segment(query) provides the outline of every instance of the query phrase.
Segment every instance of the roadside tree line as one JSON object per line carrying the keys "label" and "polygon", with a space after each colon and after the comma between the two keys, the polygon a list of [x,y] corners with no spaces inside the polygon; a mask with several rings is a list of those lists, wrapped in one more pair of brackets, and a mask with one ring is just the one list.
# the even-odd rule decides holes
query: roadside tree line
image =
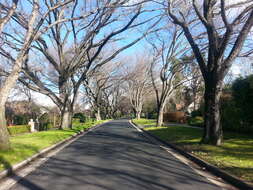
{"label": "roadside tree line", "polygon": [[[5,108],[5,104],[12,90],[18,81],[34,91],[41,93],[49,97],[56,104],[60,111],[61,115],[61,121],[60,128],[71,128],[71,124],[73,113],[73,109],[80,87],[84,84],[88,77],[100,67],[113,59],[121,52],[137,43],[147,35],[151,30],[153,24],[157,22],[157,16],[151,16],[145,19],[137,19],[142,15],[153,10],[146,10],[145,5],[141,2],[133,2],[128,0],[112,1],[83,1],[73,0],[57,1],[59,0],[27,1],[9,0],[0,3],[1,11],[0,29],[1,45],[0,49],[1,59],[1,72],[2,80],[0,92],[0,149],[7,149],[10,147],[8,134],[6,127]],[[125,32],[129,33],[134,32],[136,28],[147,23],[152,23],[143,34],[135,35],[135,38],[122,45],[117,45],[117,42],[123,39],[122,34]],[[105,48],[115,46],[114,51],[105,51]]]}
{"label": "roadside tree line", "polygon": [[[173,1],[154,1],[161,10],[161,13],[166,20],[162,22],[163,29],[156,33],[149,35],[147,40],[152,48],[152,55],[150,59],[151,65],[151,78],[156,97],[157,113],[157,126],[162,126],[164,106],[175,90],[177,88],[184,83],[187,87],[191,86],[192,82],[198,83],[200,73],[204,86],[204,132],[201,142],[216,145],[221,145],[223,138],[221,122],[220,104],[225,78],[232,66],[238,58],[245,57],[250,57],[252,54],[252,39],[249,37],[252,35],[253,15],[253,5],[252,1],[243,1],[205,0],[200,1],[194,0],[189,1],[179,0]],[[153,70],[155,64],[158,64],[155,71]],[[198,66],[196,71],[196,62]]]}

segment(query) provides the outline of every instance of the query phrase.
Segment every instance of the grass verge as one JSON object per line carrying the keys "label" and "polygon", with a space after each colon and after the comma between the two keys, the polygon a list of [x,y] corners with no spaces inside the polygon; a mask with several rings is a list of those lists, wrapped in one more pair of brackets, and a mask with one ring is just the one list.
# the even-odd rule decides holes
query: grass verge
{"label": "grass verge", "polygon": [[[224,142],[222,146],[216,147],[217,146],[199,144],[203,131],[200,129],[182,127],[176,126],[171,127],[149,127],[144,129],[148,131],[166,141],[174,144],[182,148],[186,151],[191,153],[200,158],[216,166],[233,175],[234,175],[251,184],[253,184],[253,137],[248,135],[229,132],[224,131]],[[145,123],[143,120],[142,123]]]}
{"label": "grass verge", "polygon": [[156,125],[156,120],[154,119],[145,119],[141,118],[143,119],[133,119],[133,122],[141,126],[145,126],[143,127],[147,126]]}
{"label": "grass verge", "polygon": [[11,145],[11,149],[7,151],[0,151],[0,171],[10,168],[11,166],[24,160],[28,158],[42,150],[59,142],[63,140],[68,138],[84,129],[87,129],[95,125],[102,123],[106,121],[97,121],[99,122],[76,123],[73,125],[73,129],[69,130],[56,130],[44,131],[35,133],[31,133],[22,135],[14,136],[10,137]]}

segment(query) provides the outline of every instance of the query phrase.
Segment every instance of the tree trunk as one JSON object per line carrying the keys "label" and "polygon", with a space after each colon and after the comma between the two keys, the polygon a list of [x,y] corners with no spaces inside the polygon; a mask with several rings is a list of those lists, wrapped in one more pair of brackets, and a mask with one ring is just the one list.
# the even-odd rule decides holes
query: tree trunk
{"label": "tree trunk", "polygon": [[53,127],[56,128],[56,116],[54,111],[53,116]]}
{"label": "tree trunk", "polygon": [[5,111],[5,105],[1,105],[0,108],[0,150],[6,150],[10,148],[9,134],[7,128],[6,124]]}
{"label": "tree trunk", "polygon": [[58,81],[60,95],[59,96],[62,102],[60,108],[61,112],[61,116],[60,129],[65,129],[72,128],[72,124],[73,108],[71,103],[69,100],[70,96],[69,91],[70,86],[69,88],[68,80],[67,80],[65,75],[63,76],[60,75],[59,78],[59,83]]}
{"label": "tree trunk", "polygon": [[138,111],[136,113],[136,117],[137,119],[141,119],[142,107],[142,101],[139,101],[139,104],[136,111]]}
{"label": "tree trunk", "polygon": [[136,118],[137,120],[141,119],[141,111],[137,111],[136,114]]}
{"label": "tree trunk", "polygon": [[95,114],[96,120],[99,121],[101,120],[100,108],[97,108],[97,112]]}
{"label": "tree trunk", "polygon": [[196,108],[196,93],[194,89],[193,91],[193,109],[195,112]]}
{"label": "tree trunk", "polygon": [[74,113],[73,114],[73,109],[70,110],[68,116],[69,114],[69,119],[68,128],[72,129],[72,120]]}
{"label": "tree trunk", "polygon": [[208,81],[205,86],[205,93],[204,97],[205,101],[205,110],[204,117],[205,115],[204,128],[204,134],[202,139],[202,143],[217,145],[221,145],[223,139],[222,128],[220,119],[220,99],[222,91],[222,83],[224,82],[220,81],[216,82]]}
{"label": "tree trunk", "polygon": [[163,124],[163,113],[165,104],[163,105],[158,106],[158,114],[157,123],[157,127],[161,127]]}
{"label": "tree trunk", "polygon": [[69,109],[65,108],[67,109],[65,109],[61,111],[61,120],[60,124],[61,122],[60,128],[63,129],[71,129],[72,127],[72,120],[73,112]]}
{"label": "tree trunk", "polygon": [[9,135],[6,124],[5,111],[5,104],[11,91],[14,87],[18,78],[23,59],[19,58],[16,61],[12,71],[8,77],[7,77],[2,86],[0,90],[0,149],[7,149],[10,147],[9,136]]}

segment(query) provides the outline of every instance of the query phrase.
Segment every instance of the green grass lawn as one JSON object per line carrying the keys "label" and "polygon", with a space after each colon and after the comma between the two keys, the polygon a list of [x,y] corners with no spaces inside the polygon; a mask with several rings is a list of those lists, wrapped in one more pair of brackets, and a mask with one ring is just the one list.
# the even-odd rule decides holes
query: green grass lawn
{"label": "green grass lawn", "polygon": [[[173,143],[179,146],[185,150],[218,167],[250,183],[253,183],[253,137],[245,134],[241,134],[229,132],[224,132],[224,141],[223,145],[218,147],[209,145],[201,145],[199,144],[203,131],[200,129],[181,127],[176,126],[172,127],[154,127],[144,128],[153,134],[168,142]],[[146,123],[143,120],[142,123]]]}
{"label": "green grass lawn", "polygon": [[138,119],[133,119],[133,122],[141,126],[145,126],[156,125],[156,120],[154,119],[142,119],[136,120]]}
{"label": "green grass lawn", "polygon": [[72,130],[55,130],[45,131],[20,135],[10,137],[11,145],[11,149],[7,151],[0,151],[0,171],[11,167],[11,165],[15,164],[24,160],[44,149],[65,139],[77,133],[83,129],[86,129],[98,124],[105,122],[106,121],[98,121],[100,122],[76,123],[74,124]]}

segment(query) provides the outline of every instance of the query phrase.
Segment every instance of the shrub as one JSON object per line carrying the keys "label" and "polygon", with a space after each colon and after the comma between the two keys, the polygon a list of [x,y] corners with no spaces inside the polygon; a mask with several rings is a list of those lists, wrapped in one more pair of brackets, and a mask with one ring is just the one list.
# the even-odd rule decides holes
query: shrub
{"label": "shrub", "polygon": [[147,117],[149,118],[147,119],[157,119],[158,116],[157,113],[148,113]]}
{"label": "shrub", "polygon": [[54,127],[53,126],[53,125],[50,119],[50,115],[48,113],[44,113],[44,114],[40,116],[39,121],[39,131],[43,131],[48,130]]}
{"label": "shrub", "polygon": [[200,109],[196,110],[195,110],[191,112],[191,116],[192,118],[198,116],[203,116],[203,115]]}
{"label": "shrub", "polygon": [[252,115],[253,111],[253,75],[252,75],[245,78],[240,78],[236,80],[235,81],[232,86],[232,90],[233,100],[235,104],[235,108],[236,106],[238,109],[238,113],[240,122],[242,125],[242,127],[247,127],[252,128],[253,124],[253,119]]}
{"label": "shrub", "polygon": [[223,100],[221,106],[221,121],[223,129],[228,131],[243,132],[247,132],[245,133],[252,132],[253,132],[253,124],[250,125],[250,122],[245,119],[244,112],[236,103],[233,98],[231,98],[229,99]]}
{"label": "shrub", "polygon": [[189,117],[188,123],[189,125],[194,126],[203,127],[204,123],[204,121],[203,117],[199,116],[194,117],[190,118]]}
{"label": "shrub", "polygon": [[224,92],[223,93],[221,101],[221,120],[222,126],[224,130],[249,133],[253,131],[253,119],[252,115],[253,111],[253,75],[243,78],[241,77],[235,80],[231,86]]}
{"label": "shrub", "polygon": [[54,128],[53,122],[52,124],[51,122],[47,124],[47,129],[51,129]]}
{"label": "shrub", "polygon": [[45,131],[53,128],[53,123],[49,122],[45,122],[47,123],[40,123],[39,126],[39,131]]}
{"label": "shrub", "polygon": [[85,123],[86,123],[89,122],[87,123],[91,122],[95,122],[97,120],[95,118],[87,117]]}
{"label": "shrub", "polygon": [[39,119],[39,122],[42,123],[46,123],[50,122],[50,117],[48,113],[45,113],[41,115]]}
{"label": "shrub", "polygon": [[222,99],[221,104],[221,120],[222,128],[225,130],[230,130],[237,131],[240,126],[240,122],[239,109],[235,106],[235,102],[230,98],[231,99]]}
{"label": "shrub", "polygon": [[15,115],[13,119],[13,123],[16,125],[26,125],[28,122],[29,121],[28,116],[24,115]]}
{"label": "shrub", "polygon": [[10,135],[15,135],[19,134],[26,133],[30,132],[30,126],[28,125],[17,125],[15,126],[11,126],[7,127],[8,131]]}
{"label": "shrub", "polygon": [[73,124],[76,124],[80,123],[80,119],[78,118],[73,118],[72,121]]}
{"label": "shrub", "polygon": [[87,119],[83,113],[75,113],[73,117],[73,118],[78,119],[79,119],[79,122],[84,123]]}

